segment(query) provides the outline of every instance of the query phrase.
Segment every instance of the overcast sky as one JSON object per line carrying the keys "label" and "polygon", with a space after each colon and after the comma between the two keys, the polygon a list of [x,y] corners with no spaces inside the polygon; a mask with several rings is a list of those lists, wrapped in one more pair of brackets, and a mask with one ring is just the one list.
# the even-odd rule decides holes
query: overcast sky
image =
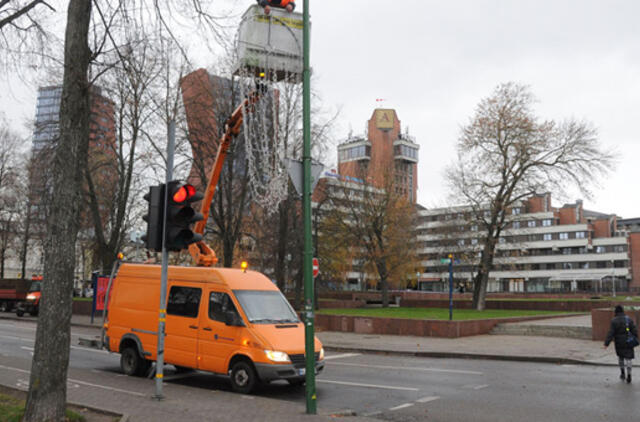
{"label": "overcast sky", "polygon": [[[595,190],[593,199],[585,201],[585,208],[630,217],[640,217],[639,163],[640,141],[636,128],[640,122],[640,2],[635,0],[564,0],[510,1],[470,0],[466,1],[386,0],[310,0],[312,21],[311,61],[316,83],[314,87],[327,107],[342,107],[335,134],[337,141],[345,138],[351,127],[356,135],[362,132],[376,105],[375,98],[386,98],[383,106],[397,110],[404,131],[407,127],[420,145],[418,172],[418,202],[428,207],[445,205],[443,167],[454,159],[454,147],[461,126],[467,122],[479,101],[490,94],[498,83],[511,81],[529,85],[539,101],[535,109],[542,118],[560,120],[571,117],[590,121],[598,129],[603,147],[620,153],[620,161],[609,179],[599,181],[601,188]],[[16,122],[34,116],[35,94],[12,99],[3,83],[0,110]],[[253,3],[248,0],[235,2],[238,11]],[[209,66],[204,53],[201,66]],[[298,11],[302,10],[302,0],[298,0]],[[334,153],[329,161],[337,161]]]}

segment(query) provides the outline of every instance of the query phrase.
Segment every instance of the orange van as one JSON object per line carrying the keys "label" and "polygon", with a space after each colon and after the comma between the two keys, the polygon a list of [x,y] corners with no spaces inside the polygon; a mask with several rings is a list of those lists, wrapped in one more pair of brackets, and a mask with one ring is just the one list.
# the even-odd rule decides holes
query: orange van
{"label": "orange van", "polygon": [[[259,383],[282,379],[296,385],[305,381],[305,328],[281,292],[266,276],[257,272],[225,268],[168,266],[164,361],[178,369],[191,368],[229,376],[233,390],[247,394]],[[145,376],[156,356],[161,270],[159,265],[121,264],[113,283],[106,326],[105,346],[111,351],[121,354],[120,364],[124,374]],[[317,374],[324,369],[324,351],[319,340],[315,337],[315,368]]]}

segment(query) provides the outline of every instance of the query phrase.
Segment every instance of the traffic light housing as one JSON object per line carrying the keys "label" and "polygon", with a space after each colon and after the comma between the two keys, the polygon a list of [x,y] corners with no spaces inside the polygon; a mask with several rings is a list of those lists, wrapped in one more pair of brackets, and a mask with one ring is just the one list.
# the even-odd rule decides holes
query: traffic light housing
{"label": "traffic light housing", "polygon": [[148,213],[143,218],[147,223],[147,230],[145,235],[141,238],[147,249],[158,252],[162,251],[163,221],[164,223],[164,207],[165,187],[164,183],[156,186],[151,186],[148,193],[144,197],[145,200],[149,202],[148,209]]}
{"label": "traffic light housing", "polygon": [[200,241],[204,236],[193,232],[190,225],[203,219],[203,215],[193,210],[190,203],[201,200],[203,197],[202,193],[196,192],[195,188],[191,185],[177,181],[172,181],[167,184],[168,194],[167,200],[166,217],[165,245],[168,250],[173,251],[179,251],[188,248],[189,244]]}

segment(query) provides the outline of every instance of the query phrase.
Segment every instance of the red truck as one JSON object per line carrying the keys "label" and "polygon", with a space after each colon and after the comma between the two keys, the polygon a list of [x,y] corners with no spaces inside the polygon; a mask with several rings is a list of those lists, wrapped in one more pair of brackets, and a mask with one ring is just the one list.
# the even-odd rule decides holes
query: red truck
{"label": "red truck", "polygon": [[32,284],[32,280],[16,279],[0,279],[0,312],[10,312],[21,302],[27,299]]}

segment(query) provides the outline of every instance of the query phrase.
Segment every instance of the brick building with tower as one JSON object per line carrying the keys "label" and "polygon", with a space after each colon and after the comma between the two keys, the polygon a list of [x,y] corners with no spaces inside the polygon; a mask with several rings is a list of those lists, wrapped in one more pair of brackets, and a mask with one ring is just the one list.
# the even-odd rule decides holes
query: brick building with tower
{"label": "brick building with tower", "polygon": [[405,195],[407,199],[413,203],[417,201],[417,170],[419,146],[407,132],[402,133],[400,121],[394,109],[374,109],[372,116],[367,123],[367,131],[366,135],[356,136],[350,135],[345,141],[338,145],[338,173],[342,176],[350,177],[363,180],[367,184],[380,188],[392,188],[398,193]]}

